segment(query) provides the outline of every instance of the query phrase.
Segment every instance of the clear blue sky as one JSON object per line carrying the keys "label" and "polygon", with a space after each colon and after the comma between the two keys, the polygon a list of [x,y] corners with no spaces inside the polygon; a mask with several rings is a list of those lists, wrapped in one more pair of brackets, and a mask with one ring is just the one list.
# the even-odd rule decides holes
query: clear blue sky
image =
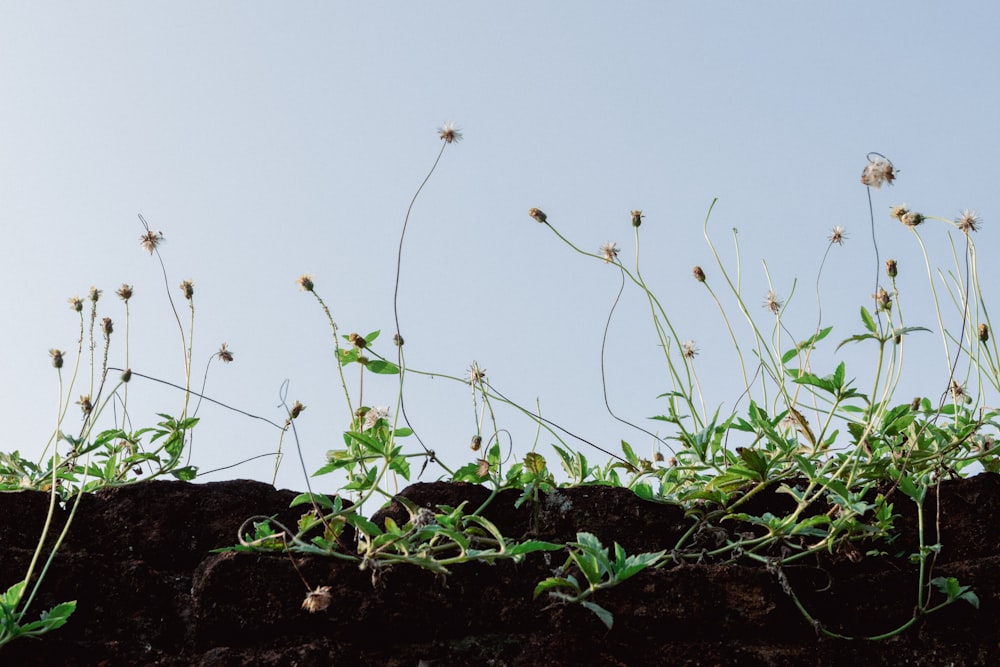
{"label": "clear blue sky", "polygon": [[[599,353],[604,322],[619,285],[616,269],[575,255],[526,212],[540,206],[559,230],[588,251],[615,240],[629,266],[634,246],[628,211],[643,208],[642,272],[674,315],[680,338],[698,341],[697,369],[710,407],[738,398],[736,358],[714,307],[690,273],[697,263],[723,288],[700,226],[713,198],[719,197],[711,228],[729,266],[736,227],[743,254],[743,288],[757,318],[768,287],[760,261],[766,258],[778,296],[786,297],[799,279],[787,322],[801,339],[816,325],[814,282],[831,227],[842,224],[850,238],[831,252],[821,284],[824,320],[837,341],[859,331],[858,307],[871,304],[875,269],[867,197],[858,180],[869,150],[886,154],[901,171],[896,185],[873,193],[880,254],[898,259],[909,299],[908,323],[934,328],[927,353],[914,346],[903,394],[939,393],[945,367],[935,320],[921,305],[928,291],[923,261],[910,233],[887,215],[889,205],[905,203],[925,213],[950,217],[973,207],[986,221],[977,239],[982,259],[990,258],[997,217],[999,9],[989,3],[883,2],[660,2],[92,3],[7,2],[0,5],[0,278],[7,294],[0,344],[5,449],[39,453],[54,424],[58,393],[48,348],[76,349],[77,323],[65,300],[95,285],[105,291],[100,310],[123,330],[124,312],[113,290],[132,283],[131,368],[180,383],[182,350],[157,263],[139,247],[139,212],[167,239],[162,251],[176,299],[182,278],[196,283],[195,374],[224,340],[237,355],[233,365],[212,364],[206,394],[279,422],[278,391],[284,379],[307,410],[297,424],[308,471],[318,468],[347,422],[327,325],[319,308],[294,282],[311,272],[343,332],[391,331],[396,246],[407,205],[440,149],[436,128],[453,119],[466,137],[448,148],[410,217],[401,277],[400,316],[409,366],[461,376],[476,358],[497,388],[607,448],[624,438],[648,455],[649,439],[609,418],[601,394]],[[656,395],[669,388],[643,298],[628,289],[609,332],[609,394],[616,411],[637,422],[664,410]],[[454,467],[474,458],[467,445],[475,427],[468,387],[410,377],[407,411],[426,442]],[[276,449],[276,430],[206,404],[195,437],[194,463],[206,470]],[[178,412],[181,396],[137,380],[130,389],[136,427],[150,424],[154,412]],[[923,228],[936,265],[951,266],[944,225]],[[208,477],[270,479],[272,461],[267,459]],[[535,440],[531,422],[504,415],[521,455]],[[393,404],[394,387],[388,382],[366,384],[367,403]],[[286,458],[277,485],[302,489],[300,466]],[[865,376],[865,355],[850,358],[849,375]],[[110,364],[123,364],[123,336],[116,336]],[[983,261],[983,283],[996,284],[997,268]]]}

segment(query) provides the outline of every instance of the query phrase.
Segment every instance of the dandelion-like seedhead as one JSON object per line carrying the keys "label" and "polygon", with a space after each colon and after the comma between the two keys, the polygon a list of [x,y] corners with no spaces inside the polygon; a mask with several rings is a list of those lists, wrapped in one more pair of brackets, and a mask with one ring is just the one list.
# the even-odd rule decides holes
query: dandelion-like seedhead
{"label": "dandelion-like seedhead", "polygon": [[82,312],[83,306],[83,300],[78,296],[73,296],[67,300],[70,305],[71,309],[77,312]]}
{"label": "dandelion-like seedhead", "polygon": [[234,354],[228,348],[227,342],[223,342],[215,356],[221,361],[227,363],[231,363],[234,359]]}
{"label": "dandelion-like seedhead", "polygon": [[608,241],[600,247],[599,252],[606,262],[611,263],[616,262],[620,250],[619,249],[614,241]]}
{"label": "dandelion-like seedhead", "polygon": [[862,172],[861,183],[869,187],[880,189],[883,184],[887,183],[892,185],[896,174],[894,167],[890,161],[880,155],[870,159]]}
{"label": "dandelion-like seedhead", "polygon": [[982,223],[982,221],[978,216],[977,212],[973,210],[965,209],[955,221],[957,228],[966,234],[977,231]]}
{"label": "dandelion-like seedhead", "polygon": [[103,291],[98,289],[94,286],[91,286],[88,294],[88,298],[92,303],[97,303]]}
{"label": "dandelion-like seedhead", "polygon": [[682,343],[682,354],[686,359],[691,360],[700,352],[696,345],[695,341],[689,340]]}
{"label": "dandelion-like seedhead", "polygon": [[133,289],[130,285],[123,283],[116,293],[122,300],[127,302],[133,295]]}
{"label": "dandelion-like seedhead", "polygon": [[773,314],[777,315],[780,311],[783,302],[779,299],[773,290],[769,290],[765,298],[763,306]]}
{"label": "dandelion-like seedhead", "polygon": [[486,369],[479,366],[477,361],[473,361],[469,368],[467,369],[468,377],[468,381],[470,385],[481,384],[486,378]]}
{"label": "dandelion-like seedhead", "polygon": [[308,592],[306,597],[302,604],[302,608],[311,613],[315,613],[327,609],[331,603],[332,599],[332,586],[321,586],[313,590]]}
{"label": "dandelion-like seedhead", "polygon": [[296,282],[299,286],[300,290],[309,292],[313,292],[314,288],[314,276],[310,274],[303,274],[298,278]]}
{"label": "dandelion-like seedhead", "polygon": [[159,244],[165,241],[162,231],[155,232],[147,229],[146,233],[140,237],[140,246],[151,254],[157,249]]}
{"label": "dandelion-like seedhead", "polygon": [[537,208],[530,208],[528,212],[529,216],[536,220],[537,222],[541,223],[545,223],[547,220],[547,216],[541,209]]}
{"label": "dandelion-like seedhead", "polygon": [[436,523],[436,517],[433,511],[426,507],[420,507],[412,520],[412,529],[417,530]]}
{"label": "dandelion-like seedhead", "polygon": [[180,288],[186,300],[191,300],[193,296],[194,288],[193,281],[189,280],[185,280],[180,283]]}
{"label": "dandelion-like seedhead", "polygon": [[837,244],[842,246],[845,239],[848,238],[844,227],[838,225],[833,227],[829,236],[828,239],[831,244]]}
{"label": "dandelion-like seedhead", "polygon": [[454,122],[446,122],[438,131],[440,138],[448,144],[461,142],[463,135],[461,131]]}
{"label": "dandelion-like seedhead", "polygon": [[909,211],[905,203],[901,205],[892,206],[890,209],[890,216],[902,222],[904,216],[908,214]]}
{"label": "dandelion-like seedhead", "polygon": [[290,410],[290,415],[292,419],[297,418],[306,407],[298,401],[296,400],[293,404]]}
{"label": "dandelion-like seedhead", "polygon": [[956,402],[964,403],[971,402],[972,398],[968,395],[964,386],[952,378],[949,391]]}
{"label": "dandelion-like seedhead", "polygon": [[644,217],[642,210],[632,210],[631,213],[631,222],[634,227],[639,227]]}

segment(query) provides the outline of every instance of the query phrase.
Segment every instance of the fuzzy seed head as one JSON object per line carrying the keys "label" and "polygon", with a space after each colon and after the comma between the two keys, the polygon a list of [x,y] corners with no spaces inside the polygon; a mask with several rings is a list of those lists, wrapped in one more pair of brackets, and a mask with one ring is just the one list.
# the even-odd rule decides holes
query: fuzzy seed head
{"label": "fuzzy seed head", "polygon": [[898,268],[897,263],[895,259],[887,259],[885,263],[886,271],[887,275],[891,278],[895,278],[898,274]]}
{"label": "fuzzy seed head", "polygon": [[310,613],[314,613],[322,611],[328,608],[332,600],[332,586],[321,586],[313,590],[308,592],[306,597],[302,604],[302,608]]}
{"label": "fuzzy seed head", "polygon": [[307,408],[302,404],[296,400],[293,404],[290,410],[290,415],[292,419],[296,418]]}
{"label": "fuzzy seed head", "polygon": [[103,332],[106,337],[110,337],[113,331],[113,322],[111,318],[107,317],[102,319],[101,326]]}
{"label": "fuzzy seed head", "polygon": [[185,280],[180,284],[180,288],[186,300],[192,300],[194,290],[193,281],[189,280]]}
{"label": "fuzzy seed head", "polygon": [[769,290],[765,298],[763,306],[773,314],[778,315],[783,304],[783,303],[777,296],[773,290]]}
{"label": "fuzzy seed head", "polygon": [[297,283],[302,291],[313,292],[314,288],[314,276],[307,274],[303,274],[297,279]]}
{"label": "fuzzy seed head", "polygon": [[467,370],[468,374],[468,381],[470,385],[474,385],[481,384],[486,378],[487,373],[485,368],[481,368],[475,359]]}
{"label": "fuzzy seed head", "polygon": [[547,216],[541,209],[537,208],[530,208],[528,212],[529,216],[536,220],[537,222],[541,223],[545,223],[547,220]]}
{"label": "fuzzy seed head", "polygon": [[875,299],[877,307],[881,310],[887,311],[891,310],[892,304],[890,295],[883,287],[879,287],[876,294],[872,296]]}
{"label": "fuzzy seed head", "polygon": [[641,224],[642,220],[644,216],[642,210],[632,210],[631,213],[631,220],[632,226],[638,228]]}
{"label": "fuzzy seed head", "polygon": [[689,340],[682,343],[682,354],[686,359],[691,360],[700,352],[696,345],[695,341]]}
{"label": "fuzzy seed head", "polygon": [[617,261],[617,258],[620,251],[615,242],[611,241],[608,241],[600,247],[599,251],[601,255],[607,263],[613,263]]}
{"label": "fuzzy seed head", "polygon": [[103,291],[96,288],[95,286],[91,286],[88,295],[88,299],[93,303],[97,303]]}
{"label": "fuzzy seed head", "polygon": [[847,237],[844,227],[838,225],[832,228],[831,233],[828,239],[831,244],[837,244],[842,246],[844,241]]}
{"label": "fuzzy seed head", "polygon": [[911,228],[914,228],[924,222],[925,218],[922,214],[908,210],[900,219],[903,224]]}
{"label": "fuzzy seed head", "polygon": [[448,144],[461,142],[463,135],[461,131],[454,122],[446,122],[438,131],[440,138]]}
{"label": "fuzzy seed head", "polygon": [[416,530],[423,528],[436,523],[436,518],[434,512],[430,509],[426,507],[420,507],[412,520],[412,528]]}
{"label": "fuzzy seed head", "polygon": [[93,406],[92,404],[90,394],[86,395],[81,395],[80,399],[76,402],[81,408],[81,410],[85,416],[90,414],[93,410]]}
{"label": "fuzzy seed head", "polygon": [[909,211],[905,204],[897,205],[890,208],[890,215],[901,222],[903,221],[903,217],[909,213]]}
{"label": "fuzzy seed head", "polygon": [[693,275],[697,282],[705,283],[706,278],[705,274],[703,270],[700,266],[695,266],[693,269]]}
{"label": "fuzzy seed head", "polygon": [[895,178],[896,173],[892,164],[883,157],[879,156],[869,160],[863,171],[861,178],[861,184],[878,189],[885,183],[892,185]]}
{"label": "fuzzy seed head", "polygon": [[376,426],[380,420],[388,419],[389,409],[388,405],[381,407],[373,407],[368,409],[364,415],[363,430],[368,430]]}
{"label": "fuzzy seed head", "polygon": [[147,229],[146,233],[140,237],[140,243],[141,247],[151,254],[158,248],[158,245],[164,241],[163,233],[160,231],[155,232]]}
{"label": "fuzzy seed head", "polygon": [[981,323],[978,327],[978,338],[981,342],[986,343],[989,339],[989,326],[985,323]]}
{"label": "fuzzy seed head", "polygon": [[126,302],[132,297],[133,293],[133,289],[130,285],[123,283],[116,293],[122,300]]}
{"label": "fuzzy seed head", "polygon": [[966,234],[977,231],[982,223],[982,221],[978,216],[975,210],[964,209],[955,222],[959,230]]}
{"label": "fuzzy seed head", "polygon": [[83,306],[83,300],[78,296],[74,296],[68,299],[71,309],[77,312],[82,312]]}
{"label": "fuzzy seed head", "polygon": [[49,350],[49,354],[51,358],[51,362],[54,368],[59,369],[63,367],[64,361],[64,352],[58,349],[53,348]]}
{"label": "fuzzy seed head", "polygon": [[234,355],[228,348],[227,342],[223,342],[215,356],[221,361],[225,363],[231,363],[234,359]]}
{"label": "fuzzy seed head", "polygon": [[350,343],[355,347],[359,349],[365,349],[367,346],[367,342],[364,337],[363,337],[357,333],[350,333],[347,338]]}

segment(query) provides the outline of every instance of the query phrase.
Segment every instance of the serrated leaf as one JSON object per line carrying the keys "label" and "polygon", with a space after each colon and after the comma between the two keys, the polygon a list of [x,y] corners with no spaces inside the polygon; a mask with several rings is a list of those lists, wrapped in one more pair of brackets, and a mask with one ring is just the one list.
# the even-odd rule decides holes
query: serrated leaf
{"label": "serrated leaf", "polygon": [[873,334],[877,334],[877,326],[875,321],[870,312],[863,306],[860,308],[861,314],[861,319],[866,329]]}

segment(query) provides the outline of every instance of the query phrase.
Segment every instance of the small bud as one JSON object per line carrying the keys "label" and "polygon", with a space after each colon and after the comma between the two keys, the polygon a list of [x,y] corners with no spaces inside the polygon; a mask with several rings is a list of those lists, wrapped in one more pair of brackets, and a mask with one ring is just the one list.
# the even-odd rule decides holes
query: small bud
{"label": "small bud", "polygon": [[121,378],[122,383],[128,383],[132,376],[132,372],[130,368],[128,368],[122,373]]}
{"label": "small bud", "polygon": [[97,303],[102,293],[102,291],[91,285],[88,296],[89,300],[93,302],[93,303]]}
{"label": "small bud", "polygon": [[193,296],[193,282],[190,280],[185,280],[180,284],[180,288],[186,300],[190,300]]}
{"label": "small bud", "polygon": [[654,453],[654,461],[658,463],[663,462],[664,460],[664,455],[660,452],[658,451]]}
{"label": "small bud", "polygon": [[313,276],[308,274],[304,274],[298,278],[297,282],[301,290],[309,292],[313,292],[314,288]]}
{"label": "small bud", "polygon": [[978,337],[980,341],[986,343],[989,339],[989,326],[985,323],[981,323],[978,327]]}
{"label": "small bud", "polygon": [[49,350],[50,355],[52,364],[54,368],[61,369],[64,363],[63,351],[54,348]]}
{"label": "small bud", "polygon": [[644,217],[642,210],[632,210],[631,213],[631,221],[633,226],[637,228],[641,225],[642,218]]}
{"label": "small bud", "polygon": [[895,278],[898,274],[897,263],[895,259],[888,259],[885,264],[886,268],[887,275],[891,278]]}
{"label": "small bud", "polygon": [[668,460],[667,462],[669,467],[676,467],[678,463],[676,457],[671,456]]}
{"label": "small bud", "polygon": [[358,363],[362,365],[362,366],[366,366],[370,363],[370,359],[366,356],[362,355],[359,355],[357,359]]}
{"label": "small bud", "polygon": [[488,461],[484,459],[479,459],[477,463],[477,476],[482,477],[486,477],[489,473],[490,469],[490,465]]}
{"label": "small bud", "polygon": [[367,346],[367,342],[365,338],[356,333],[352,333],[348,335],[348,341],[358,349],[365,349]]}
{"label": "small bud", "polygon": [[83,300],[78,296],[74,296],[68,299],[71,309],[77,312],[82,312],[83,304]]}
{"label": "small bud", "polygon": [[699,282],[705,283],[706,277],[704,272],[700,266],[695,266],[693,269],[693,275],[695,279]]}
{"label": "small bud", "polygon": [[481,435],[476,434],[472,438],[470,447],[472,451],[479,451],[482,445],[482,439]]}
{"label": "small bud", "polygon": [[540,223],[544,223],[547,221],[547,217],[544,212],[537,208],[530,208],[528,212],[529,216],[536,220],[536,221]]}
{"label": "small bud", "polygon": [[404,346],[404,341],[403,337],[397,333],[393,335],[393,343],[398,347]]}
{"label": "small bud", "polygon": [[298,417],[305,408],[305,406],[298,401],[295,401],[290,411],[291,418],[294,419]]}
{"label": "small bud", "polygon": [[921,399],[919,396],[914,398],[911,402],[910,407],[912,411],[919,411],[921,404]]}

